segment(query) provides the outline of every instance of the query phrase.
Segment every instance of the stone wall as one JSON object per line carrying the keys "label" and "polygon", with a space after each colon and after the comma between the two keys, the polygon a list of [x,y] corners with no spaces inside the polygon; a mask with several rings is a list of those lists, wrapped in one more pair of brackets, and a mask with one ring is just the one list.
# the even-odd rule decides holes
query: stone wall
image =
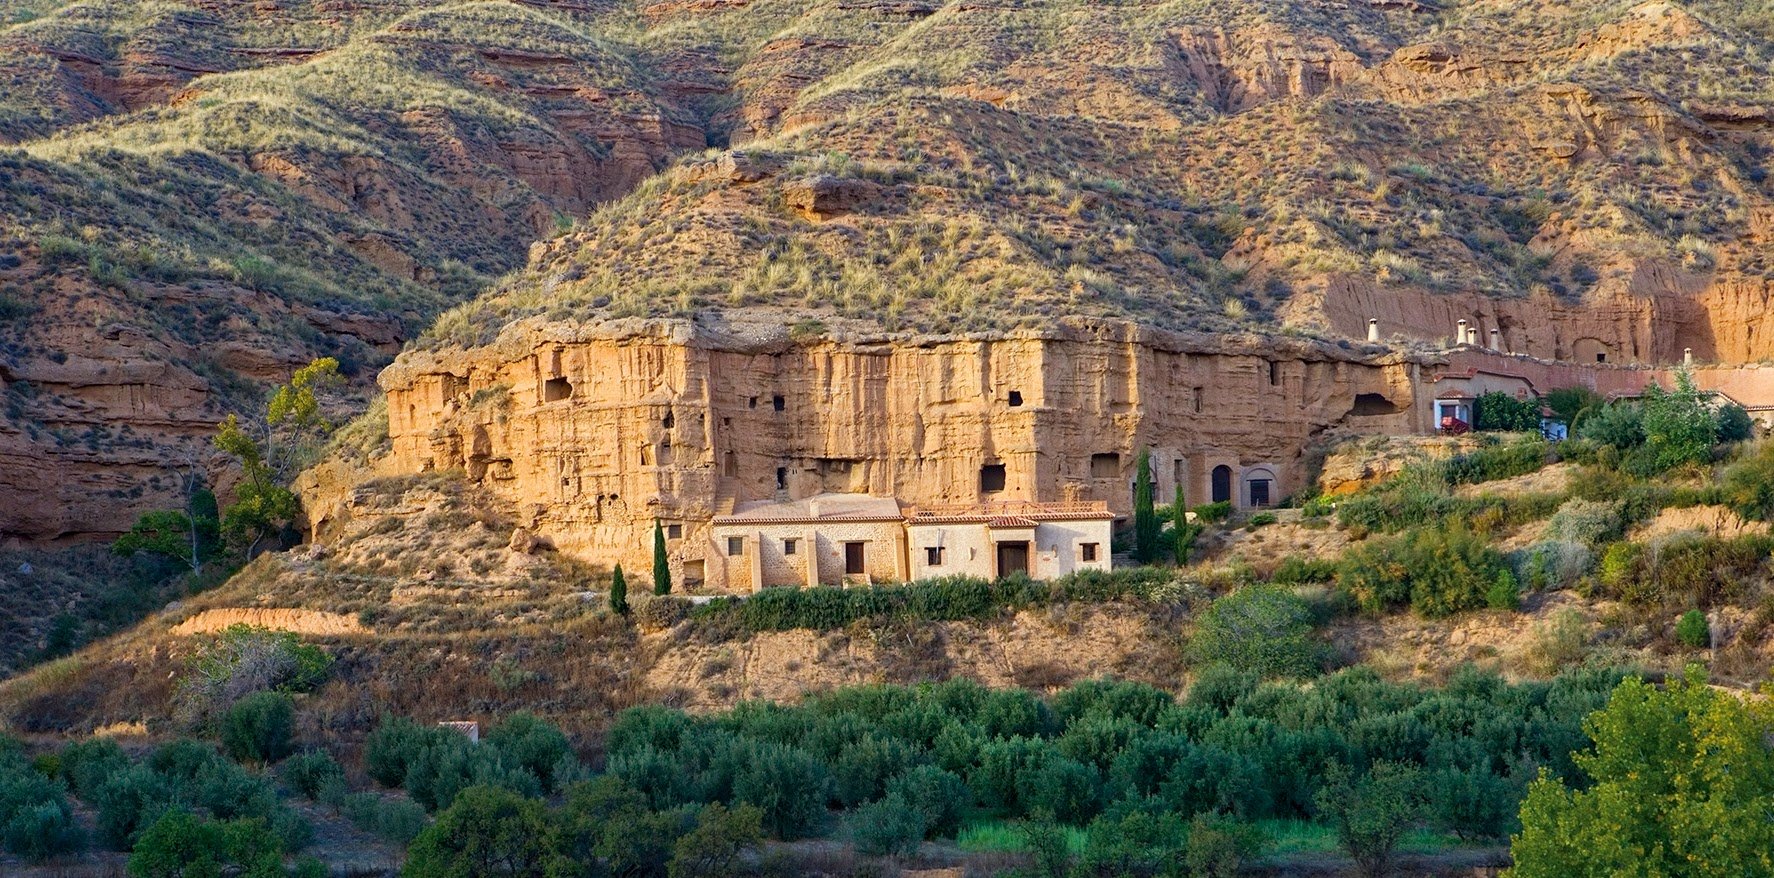
{"label": "stone wall", "polygon": [[[846,542],[864,542],[865,577],[872,582],[893,582],[908,579],[904,555],[903,525],[897,521],[879,522],[843,522],[763,524],[748,523],[714,525],[704,561],[707,586],[713,590],[744,593],[766,587],[840,583],[846,579]],[[743,552],[736,556],[730,553],[729,538],[742,540]],[[784,542],[792,539],[796,545],[793,554],[788,553]],[[815,564],[811,582],[807,564]],[[678,561],[695,561],[686,555]]]}
{"label": "stone wall", "polygon": [[1418,367],[1399,357],[1296,341],[1177,336],[1119,324],[987,340],[790,340],[785,332],[750,337],[666,321],[616,322],[585,328],[540,323],[510,328],[495,345],[469,351],[409,352],[381,376],[388,398],[394,472],[458,469],[518,504],[525,524],[568,552],[592,562],[648,566],[654,518],[684,526],[676,566],[709,545],[709,519],[739,500],[798,499],[826,491],[863,492],[916,504],[1022,499],[1038,501],[1103,500],[1119,515],[1129,513],[1137,450],[1151,446],[1160,502],[1174,496],[1179,475],[1192,502],[1206,502],[1210,471],[1222,464],[1241,474],[1260,464],[1275,469],[1277,498],[1301,486],[1300,453],[1319,433],[1340,425],[1375,433],[1411,431]]}

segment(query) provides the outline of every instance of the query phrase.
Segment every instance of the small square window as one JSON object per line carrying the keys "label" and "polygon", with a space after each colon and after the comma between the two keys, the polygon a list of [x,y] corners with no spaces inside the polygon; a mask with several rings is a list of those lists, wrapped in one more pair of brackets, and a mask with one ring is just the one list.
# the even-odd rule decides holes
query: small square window
{"label": "small square window", "polygon": [[935,547],[926,547],[926,564],[933,567],[942,565],[944,552],[943,547],[937,546]]}
{"label": "small square window", "polygon": [[1007,472],[1005,464],[989,464],[981,467],[980,474],[980,489],[982,493],[1004,492],[1007,484]]}
{"label": "small square window", "polygon": [[783,553],[786,555],[793,555],[797,553],[797,548],[798,540],[793,538],[783,539]]}
{"label": "small square window", "polygon": [[1013,390],[1008,392],[1008,405],[1011,407],[1019,407],[1023,405],[1023,397],[1020,391]]}
{"label": "small square window", "polygon": [[1085,562],[1093,562],[1098,559],[1099,549],[1099,543],[1083,543],[1079,545],[1080,551],[1080,559]]}
{"label": "small square window", "polygon": [[667,539],[682,539],[682,524],[670,524],[665,527]]}
{"label": "small square window", "polygon": [[727,555],[736,557],[744,555],[744,537],[727,537]]}
{"label": "small square window", "polygon": [[786,401],[784,396],[780,395],[775,395],[772,399],[773,410],[777,412],[781,412],[785,410],[786,406]]}

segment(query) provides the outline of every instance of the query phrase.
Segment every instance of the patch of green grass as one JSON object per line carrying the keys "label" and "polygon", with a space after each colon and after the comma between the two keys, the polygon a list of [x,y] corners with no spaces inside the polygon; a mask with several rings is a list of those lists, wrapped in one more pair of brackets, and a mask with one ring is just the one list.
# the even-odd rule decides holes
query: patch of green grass
{"label": "patch of green grass", "polygon": [[[1024,851],[1024,839],[1018,822],[994,816],[980,816],[965,822],[956,839],[957,846],[967,852],[997,852],[1014,853]],[[1086,835],[1082,827],[1061,827],[1066,835],[1069,850],[1075,854],[1083,852]]]}
{"label": "patch of green grass", "polygon": [[[1264,854],[1271,857],[1338,853],[1340,848],[1334,827],[1319,822],[1295,819],[1272,819],[1260,821],[1256,824],[1266,841]],[[1398,846],[1401,853],[1436,853],[1466,845],[1456,837],[1450,834],[1419,828],[1408,833]]]}

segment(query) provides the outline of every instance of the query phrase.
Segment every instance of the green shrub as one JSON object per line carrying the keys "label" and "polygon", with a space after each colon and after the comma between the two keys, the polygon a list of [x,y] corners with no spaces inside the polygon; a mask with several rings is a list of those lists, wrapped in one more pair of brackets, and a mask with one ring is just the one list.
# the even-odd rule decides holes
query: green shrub
{"label": "green shrub", "polygon": [[1774,442],[1766,442],[1757,447],[1753,453],[1746,454],[1727,467],[1720,482],[1723,495],[1722,501],[1747,520],[1774,521]]}
{"label": "green shrub", "polygon": [[558,788],[556,769],[571,757],[571,752],[567,738],[556,728],[531,714],[519,712],[507,718],[489,731],[484,743],[498,751],[508,764],[527,771],[539,780],[544,791],[552,792]]}
{"label": "green shrub", "polygon": [[344,796],[339,803],[339,812],[356,827],[402,846],[408,845],[429,823],[425,809],[417,803],[405,798],[385,798],[374,793],[364,792]]}
{"label": "green shrub", "polygon": [[926,825],[922,814],[897,795],[890,796],[857,809],[851,817],[851,837],[858,851],[870,856],[893,855],[910,855],[915,853],[925,839]]}
{"label": "green shrub", "polygon": [[213,714],[226,710],[236,702],[250,694],[263,691],[298,693],[310,691],[324,682],[330,672],[332,657],[318,646],[303,642],[295,633],[235,624],[203,645],[191,661],[179,694],[182,708],[194,722],[205,723]]}
{"label": "green shrub", "polygon": [[1176,814],[1156,814],[1135,810],[1124,814],[1098,816],[1086,829],[1085,840],[1076,871],[1084,876],[1111,876],[1133,878],[1155,878],[1162,875],[1179,875],[1188,849],[1189,825],[1184,817]]}
{"label": "green shrub", "polygon": [[1364,611],[1377,613],[1395,610],[1407,604],[1416,612],[1428,618],[1439,618],[1485,605],[1486,595],[1505,568],[1502,557],[1483,540],[1463,530],[1423,528],[1400,536],[1367,540],[1346,552],[1338,570],[1338,586],[1350,594]]}
{"label": "green shrub", "polygon": [[1705,648],[1711,645],[1710,625],[1704,613],[1698,610],[1689,610],[1679,618],[1675,631],[1678,641],[1691,648]]}
{"label": "green shrub", "polygon": [[1494,582],[1486,594],[1485,602],[1487,607],[1494,610],[1517,610],[1520,604],[1520,588],[1512,572],[1508,568],[1498,569]]}
{"label": "green shrub", "polygon": [[182,808],[174,807],[162,814],[143,832],[128,861],[128,870],[132,878],[188,878],[208,875],[241,874],[251,878],[271,878],[283,875],[283,847],[278,837],[263,820],[212,821],[203,819]]}
{"label": "green shrub", "polygon": [[402,873],[403,878],[481,878],[485,876],[525,876],[542,874],[551,859],[549,844],[551,826],[543,803],[498,787],[471,787],[462,791],[431,825],[414,837]]}
{"label": "green shrub", "polygon": [[1582,421],[1578,432],[1582,438],[1622,451],[1635,448],[1645,441],[1644,415],[1635,403],[1617,401],[1597,409],[1593,409],[1591,415]]}
{"label": "green shrub", "polygon": [[0,825],[0,846],[9,852],[28,860],[43,860],[80,851],[85,844],[85,835],[74,819],[67,802],[58,797],[14,810],[11,817]]}
{"label": "green shrub", "polygon": [[1498,776],[1487,767],[1458,768],[1449,766],[1430,773],[1425,786],[1428,795],[1426,813],[1435,827],[1468,841],[1505,839],[1520,827],[1517,818],[1518,805],[1527,790],[1522,778]]}
{"label": "green shrub", "polygon": [[923,838],[952,838],[959,829],[965,809],[973,799],[972,793],[960,776],[933,765],[922,765],[910,769],[892,779],[887,786],[887,798],[900,800],[910,810],[920,815],[923,825]]}
{"label": "green shrub", "polygon": [[1194,510],[1198,521],[1209,524],[1223,522],[1229,518],[1233,510],[1231,501],[1220,501],[1197,506]]}
{"label": "green shrub", "polygon": [[1388,874],[1396,846],[1424,813],[1425,799],[1420,771],[1414,767],[1379,761],[1364,775],[1357,777],[1340,765],[1334,765],[1316,799],[1317,806],[1336,831],[1340,844],[1355,862],[1362,875],[1374,878]]}
{"label": "green shrub", "polygon": [[93,738],[68,744],[61,752],[63,771],[74,791],[83,798],[91,798],[114,773],[129,768],[129,760],[117,743],[111,738]]}
{"label": "green shrub", "polygon": [[827,768],[802,750],[774,743],[757,743],[752,746],[734,771],[733,793],[737,801],[757,807],[761,812],[764,828],[774,837],[784,840],[801,838],[813,832],[825,815],[825,802],[832,782]]}
{"label": "green shrub", "polygon": [[684,598],[668,595],[656,595],[633,606],[635,619],[644,628],[660,630],[672,627],[690,616],[692,609],[692,603]]}
{"label": "green shrub", "polygon": [[253,761],[270,764],[280,760],[291,752],[294,720],[294,706],[289,696],[278,692],[259,692],[247,696],[227,709],[221,721],[221,742],[229,756],[240,761]]}
{"label": "green shrub", "polygon": [[741,873],[740,857],[746,851],[756,848],[762,842],[761,813],[755,808],[743,806],[729,809],[717,802],[704,806],[697,815],[695,828],[675,841],[667,870],[668,878],[725,878]]}
{"label": "green shrub", "polygon": [[1754,423],[1744,407],[1734,403],[1728,403],[1719,407],[1716,413],[1715,426],[1716,431],[1715,438],[1718,443],[1732,443],[1746,441],[1754,436]]}
{"label": "green shrub", "polygon": [[1333,581],[1336,575],[1337,563],[1333,558],[1303,558],[1299,556],[1291,555],[1283,559],[1271,576],[1271,582],[1280,585],[1295,585],[1325,583]]}
{"label": "green shrub", "polygon": [[1270,512],[1258,512],[1249,518],[1247,524],[1249,528],[1253,529],[1275,524],[1278,519],[1274,513]]}
{"label": "green shrub", "polygon": [[1016,798],[1024,813],[1045,812],[1064,823],[1081,824],[1090,819],[1099,809],[1098,792],[1099,776],[1095,770],[1073,759],[1055,755],[1023,771],[1016,776]]}
{"label": "green shrub", "polygon": [[1201,665],[1223,663],[1265,676],[1305,677],[1321,671],[1327,649],[1313,632],[1313,615],[1307,603],[1284,586],[1251,585],[1215,601],[1202,616],[1188,647],[1191,657]]}
{"label": "green shrub", "polygon": [[344,770],[330,754],[322,750],[314,750],[298,754],[287,759],[280,768],[280,778],[284,784],[297,793],[311,800],[319,799],[322,791],[331,783],[343,782]]}
{"label": "green shrub", "polygon": [[1539,401],[1527,399],[1517,399],[1511,395],[1496,391],[1480,394],[1474,402],[1474,429],[1481,431],[1525,432],[1538,430],[1540,422]]}
{"label": "green shrub", "polygon": [[1593,546],[1618,538],[1624,533],[1625,523],[1621,516],[1621,503],[1574,498],[1563,503],[1548,522],[1546,535],[1549,539]]}

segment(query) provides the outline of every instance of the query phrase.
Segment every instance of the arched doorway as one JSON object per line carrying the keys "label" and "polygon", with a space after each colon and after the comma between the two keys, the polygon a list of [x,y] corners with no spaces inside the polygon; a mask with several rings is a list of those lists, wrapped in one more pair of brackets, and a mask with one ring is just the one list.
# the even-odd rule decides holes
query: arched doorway
{"label": "arched doorway", "polygon": [[1211,471],[1211,502],[1218,503],[1232,501],[1232,488],[1233,474],[1231,468],[1225,465],[1218,465]]}
{"label": "arched doorway", "polygon": [[1244,508],[1262,508],[1274,506],[1278,501],[1278,479],[1274,468],[1267,465],[1257,465],[1246,470],[1244,474],[1244,489],[1241,503]]}

